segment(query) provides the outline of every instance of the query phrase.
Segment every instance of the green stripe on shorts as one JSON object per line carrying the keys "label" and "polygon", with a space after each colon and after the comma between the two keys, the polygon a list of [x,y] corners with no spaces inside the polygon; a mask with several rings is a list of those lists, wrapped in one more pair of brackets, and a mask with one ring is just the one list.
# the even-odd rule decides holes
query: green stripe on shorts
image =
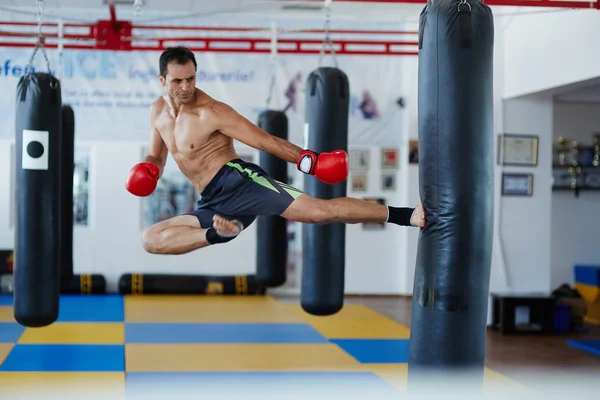
{"label": "green stripe on shorts", "polygon": [[243,173],[247,173],[249,177],[253,180],[253,182],[257,183],[262,186],[272,190],[279,193],[279,191],[265,178],[261,176],[258,176],[258,173],[248,169],[243,168],[240,164],[229,162],[225,164],[236,169]]}
{"label": "green stripe on shorts", "polygon": [[291,195],[293,199],[297,199],[302,193],[301,191],[289,185],[276,180],[275,180],[281,187],[284,190],[289,194]]}
{"label": "green stripe on shorts", "polygon": [[[281,193],[273,185],[269,180],[264,177],[258,175],[258,173],[249,169],[243,168],[240,164],[229,162],[226,165],[236,169],[240,172],[245,173],[251,178],[253,182],[257,183],[262,186],[272,190],[278,193]],[[274,180],[280,187],[294,199],[297,199],[303,192],[289,185],[284,183],[277,180]]]}

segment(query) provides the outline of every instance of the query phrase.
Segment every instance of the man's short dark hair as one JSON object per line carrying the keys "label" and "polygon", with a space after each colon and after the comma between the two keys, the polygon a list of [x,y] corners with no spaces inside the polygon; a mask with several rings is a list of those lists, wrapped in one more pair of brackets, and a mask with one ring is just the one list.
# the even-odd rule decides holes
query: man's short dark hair
{"label": "man's short dark hair", "polygon": [[176,46],[174,47],[169,47],[163,51],[160,57],[159,62],[159,68],[160,74],[165,78],[167,74],[167,69],[169,64],[174,63],[182,65],[186,64],[191,60],[197,70],[197,63],[194,54],[187,47],[181,46]]}

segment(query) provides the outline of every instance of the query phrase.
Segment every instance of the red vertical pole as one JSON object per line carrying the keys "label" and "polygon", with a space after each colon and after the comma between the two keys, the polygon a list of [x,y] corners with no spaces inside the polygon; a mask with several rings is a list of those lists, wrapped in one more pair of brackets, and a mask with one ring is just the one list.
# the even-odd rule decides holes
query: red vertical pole
{"label": "red vertical pole", "polygon": [[116,26],[117,20],[116,13],[116,9],[115,4],[113,0],[108,0],[107,3],[109,7],[110,19],[112,23],[112,24]]}

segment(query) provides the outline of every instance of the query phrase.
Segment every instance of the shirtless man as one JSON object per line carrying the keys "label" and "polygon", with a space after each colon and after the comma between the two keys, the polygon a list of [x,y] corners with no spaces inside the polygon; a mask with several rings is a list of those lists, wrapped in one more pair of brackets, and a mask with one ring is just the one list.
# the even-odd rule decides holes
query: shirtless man
{"label": "shirtless man", "polygon": [[214,99],[195,87],[197,66],[193,53],[183,46],[165,49],[159,60],[159,79],[167,93],[156,100],[151,107],[151,134],[148,154],[143,161],[132,168],[126,183],[127,190],[137,196],[148,196],[154,191],[165,165],[169,152],[182,172],[193,183],[201,198],[195,211],[159,222],[145,230],[142,236],[143,247],[147,252],[155,254],[184,254],[212,244],[228,242],[238,235],[253,222],[258,215],[278,215],[289,220],[310,224],[343,223],[394,223],[398,225],[423,227],[426,221],[421,204],[416,208],[399,208],[386,206],[354,198],[318,199],[271,178],[258,165],[242,161],[236,153],[233,144],[234,139],[260,150],[268,152],[288,162],[296,164],[298,169],[327,183],[333,184],[345,181],[348,174],[347,154],[342,151],[317,154],[266,133],[227,105]]}

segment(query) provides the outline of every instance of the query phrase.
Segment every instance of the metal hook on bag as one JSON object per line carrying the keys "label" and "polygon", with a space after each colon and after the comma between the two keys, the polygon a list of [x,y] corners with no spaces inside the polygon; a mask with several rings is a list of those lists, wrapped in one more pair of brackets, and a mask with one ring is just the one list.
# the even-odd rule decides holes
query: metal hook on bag
{"label": "metal hook on bag", "polygon": [[335,67],[337,68],[337,61],[335,53],[335,47],[333,42],[331,39],[329,29],[330,29],[331,15],[331,6],[332,0],[325,0],[325,14],[324,33],[324,39],[321,48],[318,63],[321,67],[322,59],[325,53],[325,46],[328,46],[331,52]]}
{"label": "metal hook on bag", "polygon": [[47,56],[44,46],[44,38],[42,30],[43,26],[42,22],[44,13],[44,0],[37,0],[36,2],[38,6],[37,23],[37,38],[35,47],[27,65],[28,69],[28,75],[32,74],[33,68],[33,61],[38,50],[41,49],[43,55],[47,66],[48,72],[50,72],[50,63]]}
{"label": "metal hook on bag", "polygon": [[457,8],[458,12],[461,12],[461,5],[465,4],[468,6],[468,10],[470,13],[472,9],[470,4],[466,1],[468,0],[462,0],[458,3]]}

